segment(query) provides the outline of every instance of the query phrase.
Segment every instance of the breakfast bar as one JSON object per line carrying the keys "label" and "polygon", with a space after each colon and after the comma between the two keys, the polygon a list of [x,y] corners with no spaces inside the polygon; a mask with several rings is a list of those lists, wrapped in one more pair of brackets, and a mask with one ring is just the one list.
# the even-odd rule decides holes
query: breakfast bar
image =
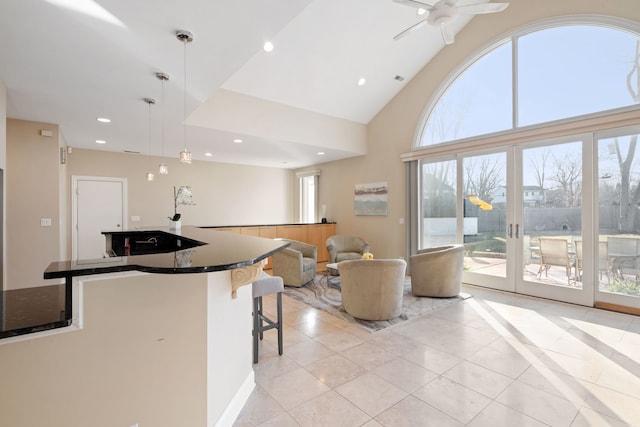
{"label": "breakfast bar", "polygon": [[[13,401],[29,400],[35,408],[56,407],[57,418],[52,420],[46,411],[19,412],[17,405],[0,405],[3,420],[10,425],[145,425],[164,426],[187,425],[231,425],[254,387],[252,363],[252,296],[250,284],[261,271],[266,258],[287,246],[288,242],[185,226],[178,232],[166,228],[140,229],[105,233],[109,256],[102,259],[52,262],[44,273],[46,279],[64,279],[65,294],[71,301],[64,310],[70,319],[69,326],[0,339],[0,373]],[[31,372],[50,372],[46,381]]]}

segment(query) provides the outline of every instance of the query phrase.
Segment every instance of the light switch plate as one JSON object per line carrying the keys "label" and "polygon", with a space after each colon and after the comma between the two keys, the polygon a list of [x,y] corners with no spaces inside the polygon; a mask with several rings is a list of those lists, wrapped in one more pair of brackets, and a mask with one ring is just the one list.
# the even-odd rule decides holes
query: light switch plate
{"label": "light switch plate", "polygon": [[41,227],[48,227],[52,226],[52,219],[50,218],[41,218]]}

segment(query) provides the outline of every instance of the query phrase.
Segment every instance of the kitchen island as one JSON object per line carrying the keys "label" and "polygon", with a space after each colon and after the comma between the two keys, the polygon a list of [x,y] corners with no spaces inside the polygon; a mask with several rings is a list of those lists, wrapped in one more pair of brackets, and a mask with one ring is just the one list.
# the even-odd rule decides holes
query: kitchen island
{"label": "kitchen island", "polygon": [[202,243],[189,248],[160,253],[112,257],[98,260],[53,262],[46,270],[45,278],[64,278],[72,296],[72,321],[69,327],[0,340],[0,376],[3,380],[0,390],[0,424],[28,426],[44,425],[141,426],[231,426],[254,386],[251,352],[251,287],[233,284],[251,281],[252,271],[260,269],[261,261],[288,245],[284,242],[184,226],[179,234],[166,229],[144,230],[173,235],[177,239],[188,239]]}

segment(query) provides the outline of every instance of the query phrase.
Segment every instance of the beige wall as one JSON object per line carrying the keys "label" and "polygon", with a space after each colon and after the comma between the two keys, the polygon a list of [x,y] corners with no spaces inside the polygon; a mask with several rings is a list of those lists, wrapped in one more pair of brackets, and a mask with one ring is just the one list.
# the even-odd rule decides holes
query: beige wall
{"label": "beige wall", "polygon": [[3,81],[0,78],[0,168],[4,170],[6,167],[6,115],[7,93],[6,87]]}
{"label": "beige wall", "polygon": [[[176,159],[164,159],[169,167],[169,175],[161,176],[157,174],[153,182],[145,181],[145,174],[149,167],[149,157],[137,154],[115,153],[100,151],[75,149],[68,156],[68,178],[67,185],[71,187],[71,176],[98,176],[128,178],[129,227],[141,226],[168,225],[168,216],[173,215],[173,186],[191,185],[195,206],[181,206],[177,209],[182,215],[183,225],[242,225],[293,222],[292,205],[290,200],[292,172],[284,169],[257,167],[197,161],[190,165],[183,165]],[[161,159],[152,156],[151,166],[155,173]],[[140,216],[141,222],[135,223],[130,221],[130,216]]]}
{"label": "beige wall", "polygon": [[[406,214],[406,197],[405,166],[400,160],[400,154],[410,152],[425,107],[440,84],[459,65],[477,51],[499,36],[507,33],[512,29],[547,18],[576,14],[597,14],[615,16],[640,22],[640,8],[637,0],[567,0],[560,2],[556,0],[541,0],[534,2],[523,0],[514,0],[504,12],[474,18],[468,26],[457,35],[455,44],[446,47],[408,83],[405,87],[368,125],[368,152],[366,156],[321,165],[320,192],[320,205],[326,204],[329,218],[337,221],[337,232],[359,235],[368,240],[376,257],[393,258],[406,255],[406,228],[398,223]],[[354,215],[353,194],[355,184],[381,181],[387,181],[389,186],[389,212],[387,217],[363,217]]]}
{"label": "beige wall", "polygon": [[[53,124],[7,119],[7,140],[6,201],[7,211],[6,228],[7,278],[6,289],[12,289],[36,286],[47,283],[41,276],[50,262],[60,259],[60,229],[58,179],[60,166],[58,142],[58,126]],[[40,227],[40,218],[51,218],[51,227]],[[42,129],[51,130],[53,136],[47,137],[39,135]]]}
{"label": "beige wall", "polygon": [[[6,172],[5,177],[1,188],[2,208],[0,223],[0,241],[3,249],[0,256],[2,263],[0,266],[0,291],[3,289],[7,279],[5,266],[7,265],[6,254],[6,233],[4,232],[6,229]],[[3,81],[0,78],[0,169],[6,171],[6,112],[7,94],[6,87]]]}
{"label": "beige wall", "polygon": [[[143,155],[76,149],[66,155],[66,164],[60,164],[60,148],[66,149],[64,137],[56,125],[8,119],[7,221],[7,238],[12,247],[7,252],[7,290],[53,283],[42,279],[42,273],[51,261],[71,258],[71,176],[98,176],[128,178],[128,227],[168,225],[167,217],[173,214],[173,185],[191,185],[196,205],[179,207],[185,225],[241,225],[294,222],[294,213],[291,197],[293,184],[291,171],[283,169],[245,166],[196,161],[190,165],[183,165],[176,159],[164,159],[171,169],[168,176],[157,175],[154,182],[145,181],[145,174],[149,167],[149,158]],[[52,227],[40,227],[40,218],[52,218]],[[54,137],[40,137],[40,129],[52,129]],[[160,158],[151,158],[151,165],[154,172],[160,162]],[[131,216],[140,216],[140,222],[131,222]]]}
{"label": "beige wall", "polygon": [[[42,427],[94,426],[99,427],[127,427],[139,423],[140,427],[206,426],[207,412],[207,274],[185,274],[177,282],[175,276],[142,274],[132,277],[97,277],[84,285],[84,329],[12,343],[0,342],[0,422],[1,426]],[[250,372],[250,333],[243,329],[246,336],[246,354],[234,356],[245,361],[244,377]],[[222,386],[219,392],[225,398],[219,403],[223,408],[236,389]],[[221,337],[225,337],[225,329],[217,329]],[[250,325],[250,310],[245,315]],[[250,300],[249,289],[244,299]],[[236,331],[234,323],[228,331]],[[228,296],[224,304],[231,304]]]}
{"label": "beige wall", "polygon": [[67,144],[63,134],[60,130],[58,133],[59,150],[63,150],[58,155],[65,155],[65,162],[61,162],[58,175],[59,203],[59,224],[60,229],[59,233],[60,237],[59,242],[59,250],[60,258],[67,258],[67,254],[71,254],[70,243],[70,231],[68,218],[70,217],[70,187],[66,183],[68,169],[66,159]]}

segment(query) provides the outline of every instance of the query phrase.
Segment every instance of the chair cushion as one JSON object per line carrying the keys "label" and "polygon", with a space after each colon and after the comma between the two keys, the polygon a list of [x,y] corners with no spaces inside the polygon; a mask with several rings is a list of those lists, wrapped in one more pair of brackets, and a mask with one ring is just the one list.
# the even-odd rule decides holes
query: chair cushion
{"label": "chair cushion", "polygon": [[316,267],[316,263],[315,259],[311,258],[303,258],[303,271],[314,270],[315,272]]}
{"label": "chair cushion", "polygon": [[253,282],[252,287],[252,297],[255,298],[270,294],[276,293],[285,291],[284,290],[283,278],[276,276],[271,276],[267,274],[263,271],[258,278]]}
{"label": "chair cushion", "polygon": [[340,261],[350,260],[361,259],[362,255],[358,252],[338,252],[336,256],[336,262],[342,262]]}

